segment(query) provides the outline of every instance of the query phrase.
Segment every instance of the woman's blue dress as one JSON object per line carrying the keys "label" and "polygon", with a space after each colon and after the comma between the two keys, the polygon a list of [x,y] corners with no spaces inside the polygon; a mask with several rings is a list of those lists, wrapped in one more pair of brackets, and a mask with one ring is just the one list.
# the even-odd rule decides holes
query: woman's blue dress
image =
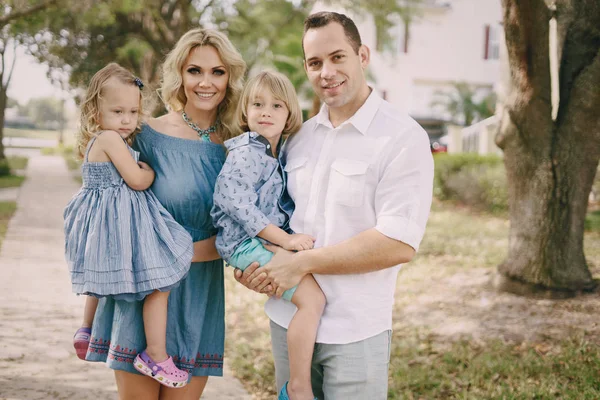
{"label": "woman's blue dress", "polygon": [[[155,171],[156,177],[151,189],[168,212],[191,234],[193,241],[206,239],[216,234],[210,214],[213,203],[213,194],[216,179],[225,160],[225,150],[223,146],[211,142],[176,138],[161,133],[144,124],[141,131],[137,136],[133,147],[140,152],[140,160],[149,164]],[[171,291],[169,298],[167,332],[167,353],[172,356],[177,366],[195,376],[222,376],[225,326],[224,315],[224,276],[222,259],[208,262],[192,263],[188,275],[181,282],[179,286]],[[93,322],[92,337],[86,359],[90,361],[106,362],[111,369],[137,373],[132,364],[136,355],[146,348],[142,314],[143,302],[130,302],[108,298],[101,298]]]}

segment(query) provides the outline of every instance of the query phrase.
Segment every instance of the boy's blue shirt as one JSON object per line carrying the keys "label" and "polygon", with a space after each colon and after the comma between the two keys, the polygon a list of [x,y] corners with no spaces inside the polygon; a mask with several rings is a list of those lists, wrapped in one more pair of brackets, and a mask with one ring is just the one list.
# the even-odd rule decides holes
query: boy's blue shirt
{"label": "boy's blue shirt", "polygon": [[217,249],[224,260],[228,261],[235,250],[243,241],[254,237],[270,223],[288,231],[289,220],[294,209],[294,205],[286,190],[285,162],[281,150],[283,139],[279,142],[277,152],[278,158],[274,157],[267,139],[254,132],[246,132],[241,135],[227,141],[225,145],[229,152],[227,159],[217,179],[213,198],[214,202],[211,214],[214,224],[218,229],[216,244]]}

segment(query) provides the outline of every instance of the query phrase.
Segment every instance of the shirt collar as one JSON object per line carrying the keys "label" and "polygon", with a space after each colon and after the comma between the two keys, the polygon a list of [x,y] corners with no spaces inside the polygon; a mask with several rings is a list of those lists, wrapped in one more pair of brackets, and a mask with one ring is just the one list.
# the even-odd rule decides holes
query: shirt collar
{"label": "shirt collar", "polygon": [[[261,143],[265,146],[265,153],[271,157],[275,158],[274,157],[272,150],[272,149],[268,140],[256,132],[250,132],[249,135],[250,138],[255,140]],[[280,154],[281,146],[283,142],[283,134],[277,145],[277,154]]]}
{"label": "shirt collar", "polygon": [[[351,124],[360,132],[364,135],[366,135],[369,127],[377,112],[382,101],[382,98],[377,94],[375,90],[371,89],[371,92],[366,100],[361,107],[357,110],[355,114],[347,120],[343,122],[340,126],[347,124]],[[323,125],[333,130],[333,126],[330,121],[329,116],[329,107],[324,103],[316,117],[316,123]]]}

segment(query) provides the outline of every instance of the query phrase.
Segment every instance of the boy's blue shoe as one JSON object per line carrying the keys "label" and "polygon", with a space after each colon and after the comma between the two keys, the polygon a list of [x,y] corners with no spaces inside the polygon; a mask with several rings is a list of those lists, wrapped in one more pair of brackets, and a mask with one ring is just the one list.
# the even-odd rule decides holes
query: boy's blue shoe
{"label": "boy's blue shoe", "polygon": [[289,400],[288,394],[287,391],[287,386],[288,382],[286,382],[279,393],[278,400]]}
{"label": "boy's blue shoe", "polygon": [[[288,382],[286,382],[279,393],[278,400],[289,400],[289,397],[287,391],[287,386]],[[318,400],[316,397],[314,400]]]}

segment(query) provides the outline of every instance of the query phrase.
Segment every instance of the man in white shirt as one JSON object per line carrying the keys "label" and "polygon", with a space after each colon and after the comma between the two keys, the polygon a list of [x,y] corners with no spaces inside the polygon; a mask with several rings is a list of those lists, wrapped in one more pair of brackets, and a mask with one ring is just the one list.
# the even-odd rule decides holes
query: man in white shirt
{"label": "man in white shirt", "polygon": [[[412,259],[423,237],[432,199],[433,161],[426,132],[412,119],[378,96],[367,84],[364,71],[369,63],[369,49],[361,43],[360,35],[352,20],[341,14],[323,12],[309,16],[305,22],[303,41],[306,73],[316,93],[324,104],[319,114],[308,121],[285,145],[288,190],[296,207],[289,225],[294,231],[312,235],[317,239],[313,250],[294,253],[271,247],[275,254],[271,262],[257,269],[255,264],[243,273],[236,271],[236,279],[250,288],[264,292],[272,286],[278,296],[298,283],[307,274],[313,274],[328,300],[319,328],[313,357],[312,378],[314,394],[320,399],[350,399],[373,400],[386,399],[395,285],[400,265]],[[272,296],[264,307],[271,321],[271,331],[278,389],[289,379],[286,329],[295,311],[295,305]]]}

